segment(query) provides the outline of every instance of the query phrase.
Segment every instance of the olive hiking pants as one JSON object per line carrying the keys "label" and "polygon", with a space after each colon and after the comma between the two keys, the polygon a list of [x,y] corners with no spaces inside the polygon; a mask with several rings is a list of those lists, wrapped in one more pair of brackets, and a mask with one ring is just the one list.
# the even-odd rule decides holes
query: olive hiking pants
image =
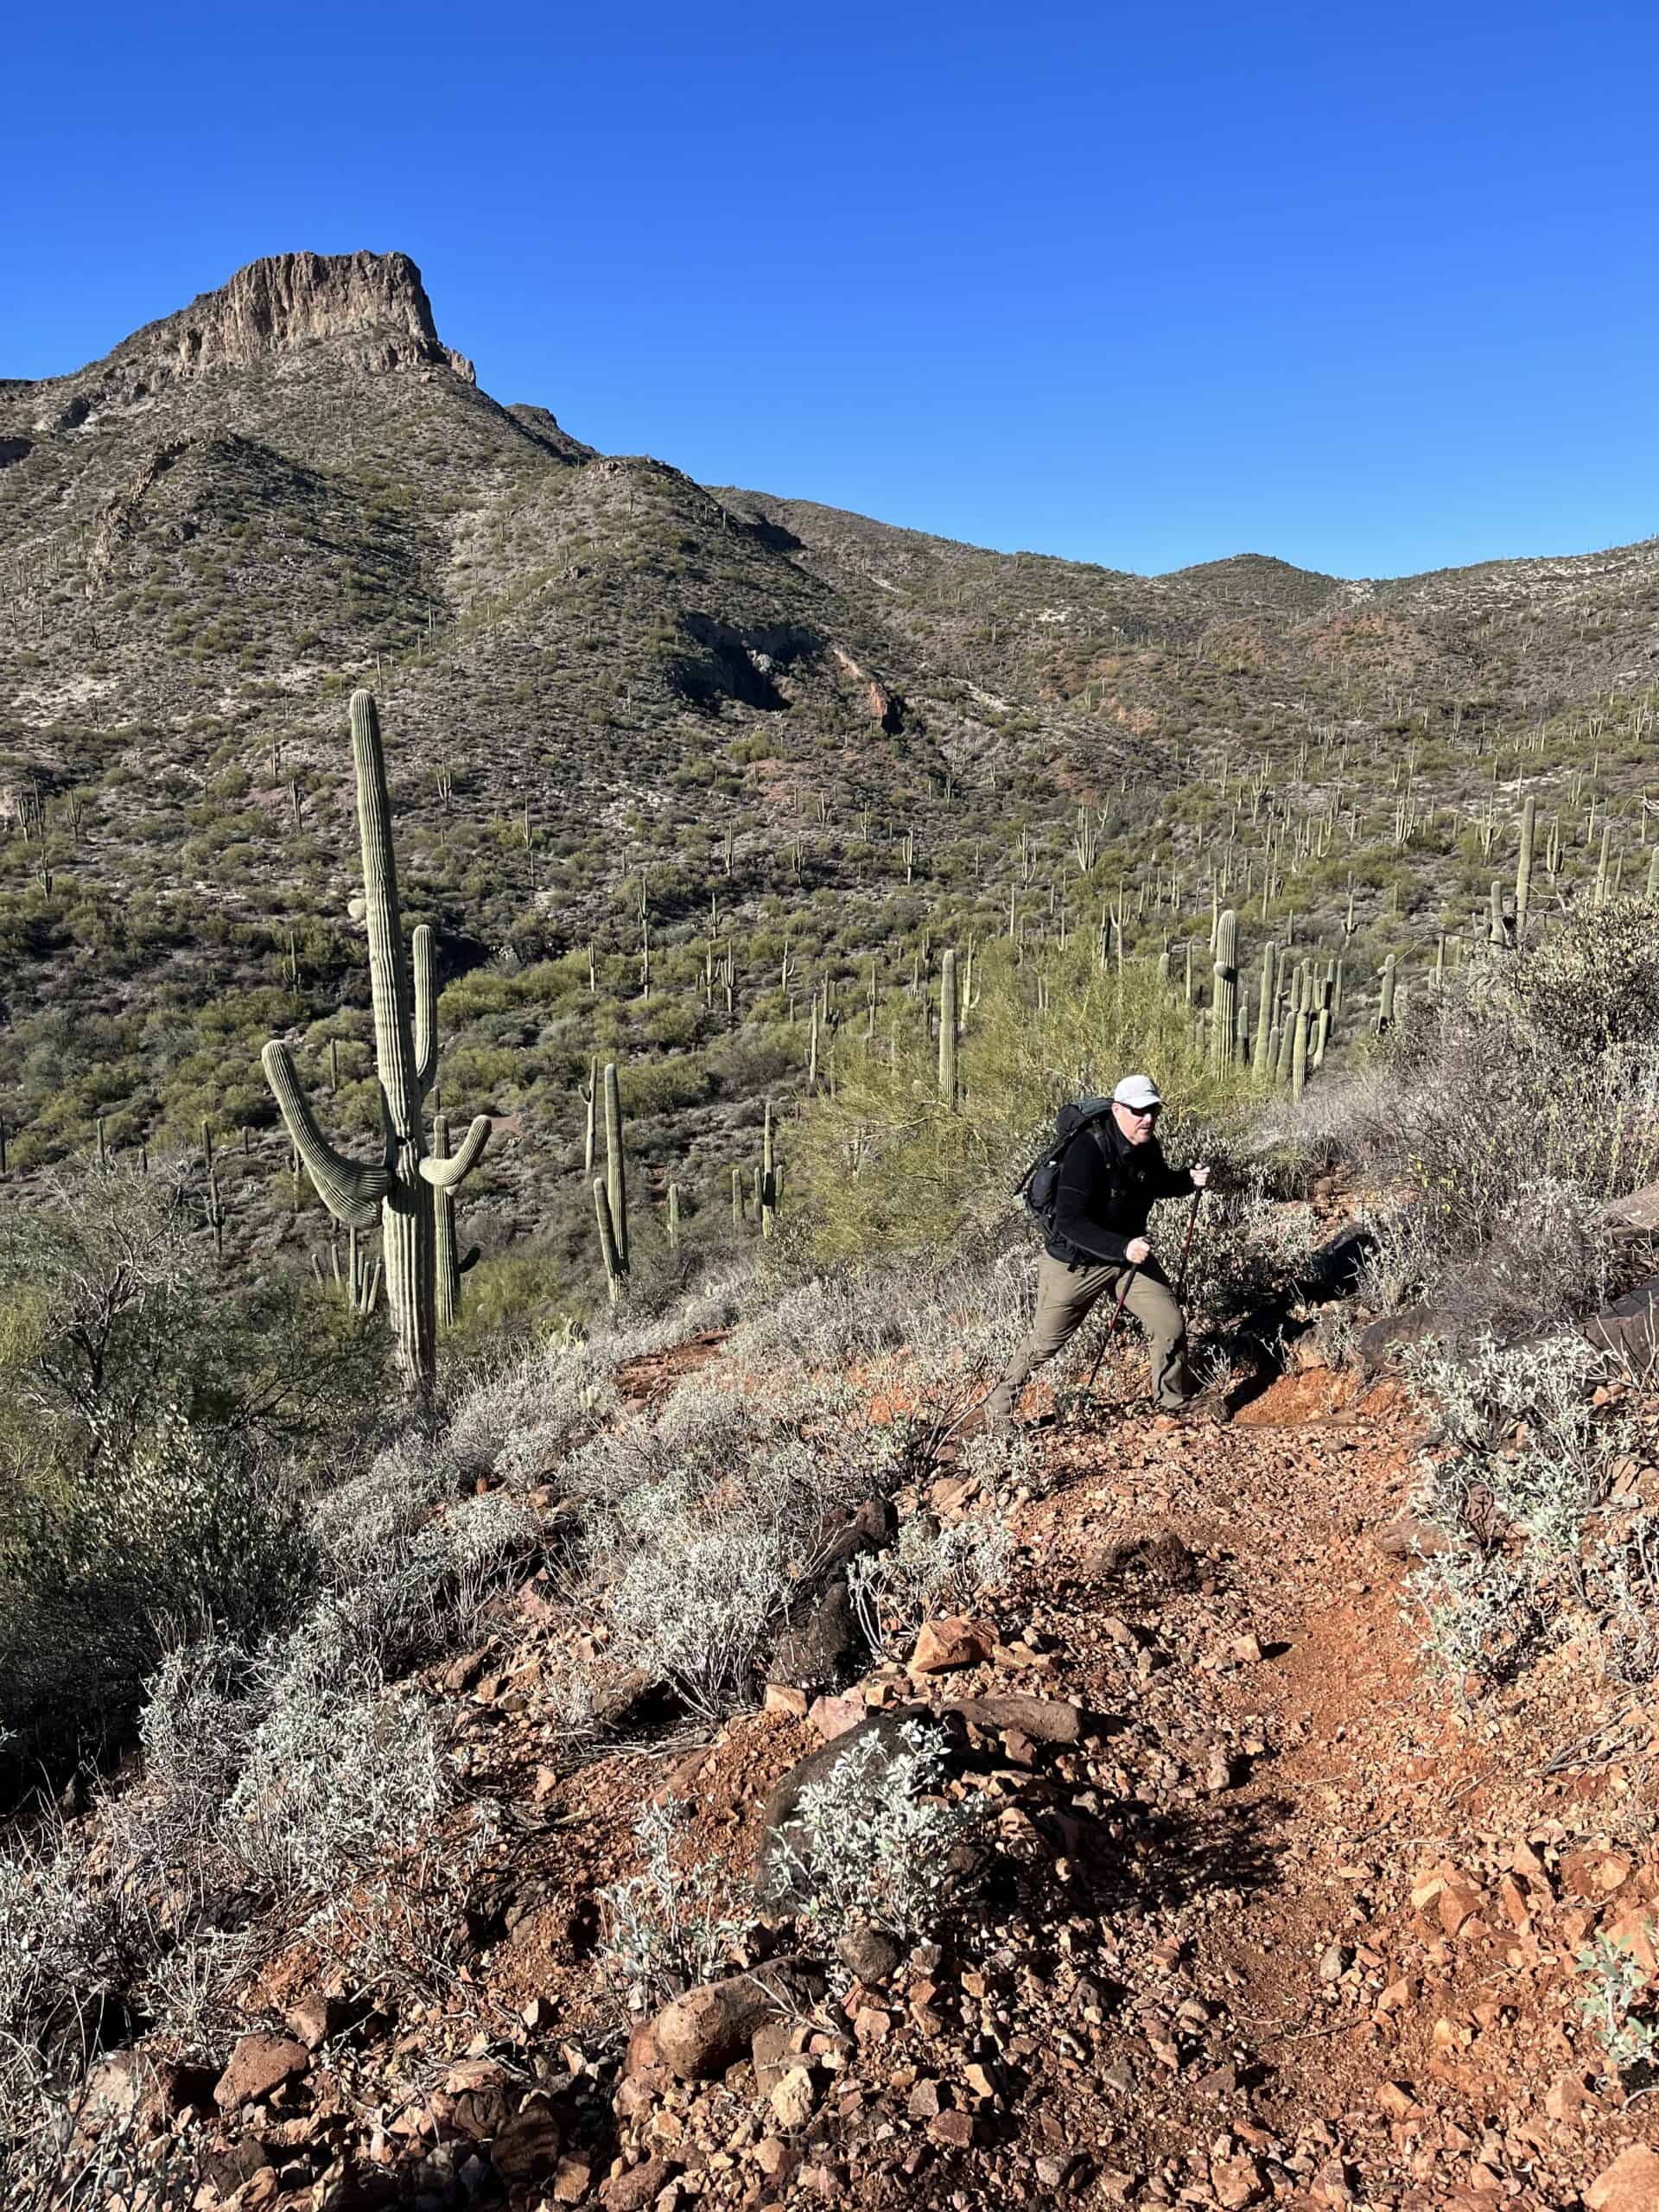
{"label": "olive hiking pants", "polygon": [[1103,1296],[1116,1301],[1126,1274],[1133,1274],[1125,1299],[1126,1310],[1141,1324],[1149,1340],[1154,1393],[1160,1406],[1170,1411],[1185,1403],[1192,1391],[1185,1363],[1185,1332],[1183,1314],[1155,1259],[1131,1271],[1126,1263],[1097,1263],[1085,1260],[1071,1267],[1045,1251],[1039,1258],[1036,1309],[1031,1333],[1011,1360],[987,1406],[987,1418],[994,1422],[1009,1420],[1020,1393],[1031,1374],[1064,1348]]}

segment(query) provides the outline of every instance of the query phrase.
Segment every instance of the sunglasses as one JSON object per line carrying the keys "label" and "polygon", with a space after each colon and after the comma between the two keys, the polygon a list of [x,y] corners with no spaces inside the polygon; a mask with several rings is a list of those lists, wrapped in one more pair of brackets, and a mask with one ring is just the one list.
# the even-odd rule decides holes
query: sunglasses
{"label": "sunglasses", "polygon": [[1156,1119],[1161,1110],[1161,1103],[1137,1109],[1123,1103],[1121,1109],[1127,1115],[1136,1119]]}

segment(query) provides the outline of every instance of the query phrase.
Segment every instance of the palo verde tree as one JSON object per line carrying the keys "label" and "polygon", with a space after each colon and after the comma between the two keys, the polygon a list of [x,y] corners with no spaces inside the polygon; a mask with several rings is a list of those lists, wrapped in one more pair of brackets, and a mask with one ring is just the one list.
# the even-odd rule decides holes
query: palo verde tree
{"label": "palo verde tree", "polygon": [[264,1046],[262,1063],[294,1143],[324,1204],[347,1229],[366,1229],[379,1212],[386,1296],[405,1386],[424,1395],[435,1380],[437,1313],[435,1192],[452,1192],[478,1163],[492,1131],[488,1116],[477,1116],[452,1157],[429,1156],[423,1135],[422,1104],[433,1083],[437,1064],[435,956],[432,931],[423,925],[413,931],[412,979],[403,942],[385,765],[375,700],[362,689],[351,696],[350,718],[359,813],[377,1065],[385,1139],[383,1160],[359,1165],[334,1150],[317,1125],[286,1046],[274,1039]]}

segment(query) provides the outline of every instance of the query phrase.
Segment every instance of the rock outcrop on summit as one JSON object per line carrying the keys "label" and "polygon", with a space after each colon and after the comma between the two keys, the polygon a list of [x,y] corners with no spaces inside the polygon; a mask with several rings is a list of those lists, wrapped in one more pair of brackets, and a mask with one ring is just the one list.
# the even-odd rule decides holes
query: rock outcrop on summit
{"label": "rock outcrop on summit", "polygon": [[445,369],[470,385],[476,382],[472,362],[440,341],[419,270],[408,255],[363,251],[334,257],[301,251],[263,258],[241,268],[224,286],[199,296],[188,307],[139,329],[102,361],[66,377],[0,386],[0,397],[32,400],[35,429],[78,429],[103,407],[142,404],[176,385],[220,369],[241,369],[283,354],[297,354],[315,340],[349,340],[364,368],[384,372],[408,366]]}

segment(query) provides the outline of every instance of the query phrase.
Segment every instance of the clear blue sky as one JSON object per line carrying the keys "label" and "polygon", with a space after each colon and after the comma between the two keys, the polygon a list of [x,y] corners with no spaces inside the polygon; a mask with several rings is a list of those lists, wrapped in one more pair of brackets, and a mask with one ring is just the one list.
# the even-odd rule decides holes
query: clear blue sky
{"label": "clear blue sky", "polygon": [[10,23],[0,105],[0,376],[74,368],[262,253],[401,247],[422,265],[443,338],[474,357],[486,390],[550,405],[571,431],[611,451],[649,451],[702,478],[805,497],[1003,548],[1028,547],[1149,571],[1251,550],[1347,575],[1384,575],[1510,554],[1584,550],[1658,532],[1659,228],[1652,105],[1659,74],[1659,7],[1392,3],[1001,5],[700,4],[167,6],[86,0]]}

